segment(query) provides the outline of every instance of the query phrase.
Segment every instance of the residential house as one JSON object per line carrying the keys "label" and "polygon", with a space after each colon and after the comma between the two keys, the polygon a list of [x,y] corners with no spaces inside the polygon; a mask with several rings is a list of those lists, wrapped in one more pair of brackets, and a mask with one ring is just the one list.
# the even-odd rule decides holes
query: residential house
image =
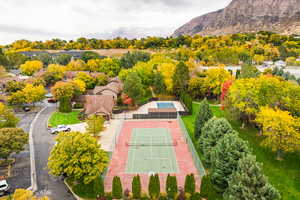
{"label": "residential house", "polygon": [[287,66],[286,62],[285,62],[281,60],[277,61],[274,63],[275,67],[281,68],[285,68]]}
{"label": "residential house", "polygon": [[95,87],[94,91],[94,95],[111,95],[116,102],[117,100],[118,95],[122,92],[123,86],[122,82],[116,77],[117,78],[112,78],[106,86],[99,86]]}
{"label": "residential house", "polygon": [[88,116],[94,114],[103,116],[106,120],[107,120],[111,119],[113,108],[115,104],[115,100],[114,102],[113,96],[109,95],[85,95],[85,100],[84,113]]}

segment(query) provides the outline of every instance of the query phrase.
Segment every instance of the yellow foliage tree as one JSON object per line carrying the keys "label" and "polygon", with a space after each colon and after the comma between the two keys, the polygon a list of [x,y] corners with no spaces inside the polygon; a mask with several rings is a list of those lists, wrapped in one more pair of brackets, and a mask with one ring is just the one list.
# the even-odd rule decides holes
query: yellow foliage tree
{"label": "yellow foliage tree", "polygon": [[20,69],[22,74],[26,75],[31,76],[36,72],[40,70],[43,66],[43,63],[42,62],[37,60],[32,60],[34,61],[26,61],[24,64],[20,65]]}
{"label": "yellow foliage tree", "polygon": [[176,65],[172,63],[163,63],[158,66],[157,70],[163,75],[167,91],[170,92],[174,91],[173,90],[173,80],[172,78],[176,68]]}
{"label": "yellow foliage tree", "polygon": [[66,67],[66,71],[83,71],[87,70],[87,66],[85,62],[83,60],[77,59],[78,60],[74,60],[70,61]]}
{"label": "yellow foliage tree", "polygon": [[48,200],[50,199],[46,196],[38,198],[39,197],[35,197],[32,191],[24,189],[16,189],[13,195],[13,200]]}
{"label": "yellow foliage tree", "polygon": [[233,77],[225,68],[221,67],[217,67],[217,68],[208,69],[206,73],[205,81],[207,86],[209,87],[211,93],[215,95],[219,95],[221,94],[221,90],[222,84],[228,80],[234,79],[233,78]]}
{"label": "yellow foliage tree", "polygon": [[300,126],[299,119],[295,118],[287,111],[283,111],[279,109],[274,109],[267,107],[262,107],[255,120],[256,122],[262,126],[263,134],[266,138],[263,140],[262,144],[266,146],[271,147],[272,150],[277,152],[278,159],[281,159],[282,153],[285,152],[291,152],[300,149],[300,134],[299,130]]}

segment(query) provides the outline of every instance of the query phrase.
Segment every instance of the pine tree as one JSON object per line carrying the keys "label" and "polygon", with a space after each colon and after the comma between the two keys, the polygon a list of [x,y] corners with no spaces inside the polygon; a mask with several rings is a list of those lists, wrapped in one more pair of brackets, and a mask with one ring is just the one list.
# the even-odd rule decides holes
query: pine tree
{"label": "pine tree", "polygon": [[136,199],[140,199],[141,195],[141,185],[140,176],[138,175],[136,176],[134,176],[132,182],[132,188],[133,198]]}
{"label": "pine tree", "polygon": [[218,143],[215,147],[212,154],[212,161],[213,159],[212,167],[211,180],[216,190],[220,192],[224,192],[228,186],[228,180],[232,173],[236,170],[238,163],[239,159],[245,157],[250,151],[247,142],[238,137],[237,133],[234,133],[225,135],[222,139],[220,139]]}
{"label": "pine tree", "polygon": [[94,191],[97,197],[104,197],[105,194],[104,189],[104,185],[102,177],[99,177],[95,179],[94,182]]}
{"label": "pine tree", "polygon": [[113,182],[112,193],[113,198],[117,199],[121,199],[122,197],[123,191],[121,182],[120,177],[116,176],[113,178]]}
{"label": "pine tree", "polygon": [[177,180],[176,176],[172,176],[168,175],[167,177],[166,186],[166,190],[168,198],[173,199],[174,199],[174,198],[178,191]]}
{"label": "pine tree", "polygon": [[185,193],[194,194],[195,192],[195,179],[193,174],[189,174],[191,175],[186,175],[184,187]]}
{"label": "pine tree", "polygon": [[166,91],[166,86],[164,82],[164,78],[162,74],[158,72],[154,74],[153,83],[154,88],[154,92],[157,94],[164,94]]}
{"label": "pine tree", "polygon": [[280,199],[280,195],[278,191],[270,184],[268,182],[267,178],[263,175],[261,164],[257,163],[255,156],[249,155],[239,160],[238,164],[237,169],[230,177],[228,183],[228,188],[224,194],[224,200],[260,200],[262,199],[267,200],[273,200]]}
{"label": "pine tree", "polygon": [[175,95],[178,96],[184,91],[187,89],[189,78],[190,80],[189,70],[187,66],[182,62],[181,62],[177,64],[175,71],[172,78],[173,82],[173,90]]}
{"label": "pine tree", "polygon": [[200,103],[199,110],[199,112],[196,118],[195,122],[195,126],[194,135],[196,139],[199,139],[201,134],[201,130],[207,121],[213,117],[213,115],[212,110],[211,110],[206,98]]}
{"label": "pine tree", "polygon": [[213,149],[217,144],[220,138],[224,137],[226,134],[234,132],[229,122],[224,118],[212,118],[203,127],[201,136],[199,140],[200,150],[203,154],[204,160],[207,165],[210,165],[212,161],[211,158],[212,151]]}

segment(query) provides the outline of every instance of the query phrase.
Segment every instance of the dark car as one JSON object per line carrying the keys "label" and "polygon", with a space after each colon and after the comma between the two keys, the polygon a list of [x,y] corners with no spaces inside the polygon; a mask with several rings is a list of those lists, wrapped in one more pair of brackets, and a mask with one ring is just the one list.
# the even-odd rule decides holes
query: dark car
{"label": "dark car", "polygon": [[22,109],[24,110],[22,111],[29,112],[30,110],[31,109],[27,106],[24,106]]}

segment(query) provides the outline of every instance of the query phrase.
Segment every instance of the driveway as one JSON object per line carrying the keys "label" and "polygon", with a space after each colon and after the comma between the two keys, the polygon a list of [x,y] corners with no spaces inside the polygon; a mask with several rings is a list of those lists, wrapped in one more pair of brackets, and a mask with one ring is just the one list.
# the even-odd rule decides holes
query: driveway
{"label": "driveway", "polygon": [[47,163],[50,152],[54,144],[54,136],[49,133],[46,127],[46,124],[49,117],[56,109],[55,107],[48,107],[40,113],[33,127],[33,136],[35,151],[36,174],[37,176],[38,195],[47,195],[52,200],[73,200],[74,198],[69,191],[61,179],[48,174]]}

